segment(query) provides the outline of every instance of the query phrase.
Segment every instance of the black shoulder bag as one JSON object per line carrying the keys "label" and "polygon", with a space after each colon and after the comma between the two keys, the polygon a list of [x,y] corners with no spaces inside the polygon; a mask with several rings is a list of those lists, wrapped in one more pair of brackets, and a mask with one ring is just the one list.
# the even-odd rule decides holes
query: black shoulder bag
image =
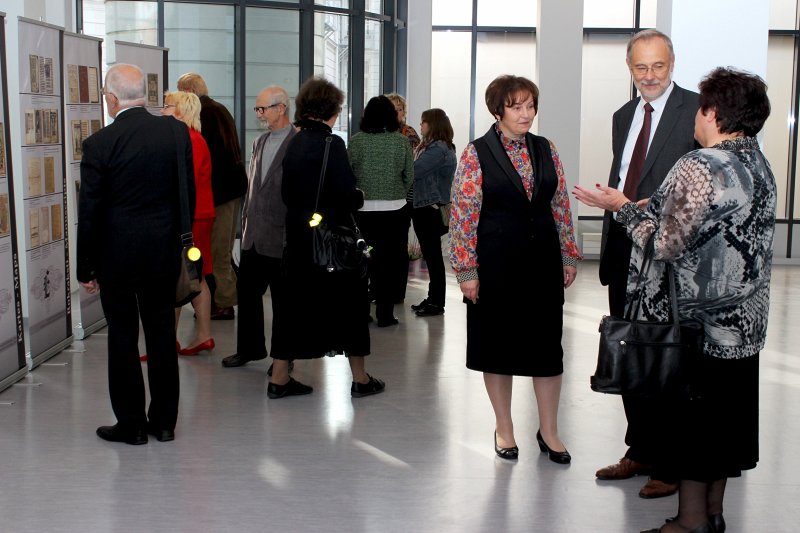
{"label": "black shoulder bag", "polygon": [[328,136],[325,140],[325,148],[313,216],[309,223],[312,229],[312,262],[326,272],[330,273],[350,271],[356,273],[361,277],[366,275],[367,267],[366,244],[351,212],[350,215],[352,226],[340,225],[331,225],[318,213],[319,201],[324,182],[332,137]]}
{"label": "black shoulder bag", "polygon": [[673,265],[667,263],[666,274],[668,278],[671,309],[671,320],[667,322],[658,322],[635,320],[641,302],[642,284],[651,265],[653,252],[653,242],[652,237],[645,251],[635,299],[628,308],[624,318],[604,316],[599,329],[601,335],[596,373],[591,377],[591,388],[597,392],[625,395],[654,397],[668,395],[687,395],[690,391],[691,366],[702,355],[704,336],[703,324],[695,319],[679,320]]}
{"label": "black shoulder bag", "polygon": [[178,158],[180,214],[181,218],[181,242],[182,246],[179,275],[176,286],[176,307],[181,307],[199,295],[201,291],[202,269],[202,259],[199,249],[194,247],[191,226],[188,192],[186,165],[184,156],[185,152],[185,138],[176,122],[170,122],[175,135]]}

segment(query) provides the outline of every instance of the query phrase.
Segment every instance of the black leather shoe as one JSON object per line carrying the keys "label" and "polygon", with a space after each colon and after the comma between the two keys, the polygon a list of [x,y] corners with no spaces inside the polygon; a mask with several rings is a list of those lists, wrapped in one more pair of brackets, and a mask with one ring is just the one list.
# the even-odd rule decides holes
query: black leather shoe
{"label": "black leather shoe", "polygon": [[377,327],[382,327],[380,328],[396,325],[400,322],[399,321],[396,317],[393,316],[388,319],[380,319],[380,317],[377,321]]}
{"label": "black leather shoe", "polygon": [[175,440],[175,434],[174,430],[158,429],[148,424],[147,433],[155,437],[157,441],[162,442],[166,442]]}
{"label": "black leather shoe", "polygon": [[428,303],[428,299],[427,298],[422,300],[419,304],[413,305],[410,306],[412,310],[417,311],[424,308]]}
{"label": "black leather shoe", "polygon": [[266,358],[268,354],[264,354],[260,356],[252,357],[248,357],[237,353],[230,356],[226,357],[222,359],[222,366],[228,368],[233,367],[237,367],[242,366],[248,362],[251,361],[261,360]]}
{"label": "black leather shoe", "polygon": [[425,306],[415,311],[415,315],[422,317],[433,316],[444,314],[445,310],[443,306],[438,305],[430,303],[427,303]]}
{"label": "black leather shoe", "polygon": [[377,394],[383,392],[385,389],[385,382],[379,379],[373,377],[367,374],[368,382],[364,384],[353,381],[351,387],[351,397],[362,397]]}
{"label": "black leather shoe", "polygon": [[313,392],[313,388],[297,381],[292,378],[291,377],[285,385],[278,385],[270,382],[268,385],[267,394],[270,399],[276,399],[288,396],[301,395],[306,395]]}
{"label": "black leather shoe", "polygon": [[[293,360],[289,360],[289,367],[288,371],[289,373],[293,372],[294,368],[294,364]],[[267,375],[271,377],[273,374],[273,364],[270,364],[269,369],[268,367]]]}
{"label": "black leather shoe", "polygon": [[497,434],[495,430],[494,437],[494,446],[495,452],[497,456],[503,459],[510,460],[517,460],[519,455],[519,450],[517,446],[507,448],[503,448],[498,445],[497,440]]}
{"label": "black leather shoe", "polygon": [[123,442],[130,445],[140,445],[145,444],[149,441],[145,430],[125,431],[119,427],[119,423],[113,426],[102,426],[97,428],[96,433],[99,437],[107,441],[114,442]]}
{"label": "black leather shoe", "polygon": [[571,456],[567,450],[561,452],[557,452],[551,449],[545,442],[541,435],[541,431],[537,431],[537,435],[536,436],[541,452],[546,452],[550,460],[556,463],[561,464],[569,464],[571,461]]}

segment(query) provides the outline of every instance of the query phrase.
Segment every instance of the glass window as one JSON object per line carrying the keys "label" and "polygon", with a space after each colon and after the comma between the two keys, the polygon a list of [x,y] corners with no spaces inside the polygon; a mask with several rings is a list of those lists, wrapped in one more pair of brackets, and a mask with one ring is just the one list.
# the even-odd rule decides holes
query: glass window
{"label": "glass window", "polygon": [[787,65],[792,65],[794,58],[794,36],[770,36],[768,44],[767,82],[769,89],[769,96],[771,107],[771,114],[764,126],[762,141],[765,155],[769,161],[776,181],[777,194],[776,217],[781,218],[787,217],[788,193],[788,152],[790,144],[791,107],[793,72]]}
{"label": "glass window", "polygon": [[431,2],[432,16],[432,24],[442,26],[471,26],[472,22],[472,0],[437,0]]}
{"label": "glass window", "polygon": [[382,14],[383,12],[383,0],[366,0],[365,6],[365,10],[368,12]]}
{"label": "glass window", "polygon": [[350,7],[349,4],[349,0],[315,0],[315,4],[327,6],[332,7],[342,8],[346,8]]}
{"label": "glass window", "polygon": [[186,4],[167,2],[164,7],[165,47],[169,49],[169,90],[177,90],[177,79],[183,74],[190,71],[199,73],[208,84],[209,96],[224,105],[233,113],[234,105],[234,6]]}
{"label": "glass window", "polygon": [[[507,74],[512,74],[525,77],[536,82],[536,46],[535,35],[531,33],[511,33],[479,32],[477,36],[476,73],[476,81],[474,133],[475,137],[483,135],[495,120],[488,110],[485,104],[485,92],[490,82],[500,75]],[[538,120],[535,120],[531,130],[535,132],[538,128]]]}
{"label": "glass window", "polygon": [[[606,184],[612,161],[611,135],[613,114],[630,99],[631,78],[625,62],[625,58],[628,36],[593,34],[584,36],[582,64],[581,119],[581,130],[579,183],[587,187],[593,187],[595,183]],[[591,208],[579,202],[572,202],[572,209],[580,216],[603,215],[602,209]]]}
{"label": "glass window", "polygon": [[249,159],[253,140],[264,131],[252,110],[258,93],[264,88],[271,85],[279,85],[287,91],[291,99],[289,115],[290,119],[294,118],[293,99],[299,88],[299,11],[248,7],[246,15],[247,25],[245,66],[246,86],[245,91],[247,116],[244,121],[245,127],[245,144],[242,146],[245,158]]}
{"label": "glass window", "polygon": [[[471,36],[470,32],[432,32],[431,89],[431,108],[442,108],[450,118],[455,134],[454,142],[459,154],[466,146],[469,141],[470,112]],[[416,125],[420,117],[408,117],[408,124]]]}
{"label": "glass window", "polygon": [[314,17],[315,21],[314,33],[315,37],[314,50],[314,74],[324,78],[333,83],[345,93],[345,103],[333,130],[347,140],[349,133],[350,108],[349,103],[349,20],[347,16],[325,13],[316,13]]}
{"label": "glass window", "polygon": [[634,20],[634,3],[630,0],[584,0],[584,12],[583,27],[608,27],[613,28],[632,27]]}
{"label": "glass window", "polygon": [[105,35],[99,35],[108,43],[113,45],[105,47],[106,59],[106,64],[112,64],[115,60],[115,50],[113,44],[116,40],[156,46],[158,42],[157,7],[157,2],[131,1],[113,1],[105,3]]}
{"label": "glass window", "polygon": [[538,0],[478,0],[477,17],[477,25],[482,26],[536,27],[538,11]]}
{"label": "glass window", "polygon": [[372,97],[381,94],[382,66],[382,24],[378,21],[367,20],[365,27],[364,70],[364,104]]}
{"label": "glass window", "polygon": [[775,29],[790,30],[795,29],[796,24],[797,4],[797,0],[769,0],[770,4],[769,11],[769,29]]}

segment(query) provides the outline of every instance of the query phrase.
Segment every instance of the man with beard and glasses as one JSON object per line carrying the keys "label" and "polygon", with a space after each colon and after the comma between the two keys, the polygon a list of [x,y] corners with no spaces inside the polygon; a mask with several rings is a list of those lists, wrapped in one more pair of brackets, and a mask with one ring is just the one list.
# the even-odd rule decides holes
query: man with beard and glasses
{"label": "man with beard and glasses", "polygon": [[[683,89],[671,81],[675,60],[672,40],[660,31],[649,29],[635,34],[628,43],[626,61],[640,96],[628,102],[613,115],[612,138],[613,160],[608,185],[624,192],[629,199],[643,207],[679,158],[696,147],[694,137],[694,118],[699,106],[697,93]],[[668,423],[663,416],[663,404],[657,399],[622,396],[628,425],[625,441],[629,447],[624,457],[617,463],[598,470],[596,476],[603,480],[627,479],[635,475],[652,476],[638,494],[644,498],[656,498],[674,494],[679,486],[673,475],[659,470],[658,459],[663,442],[660,436]],[[610,211],[605,211],[604,215],[599,276],[602,284],[608,286],[610,314],[616,316],[624,316],[631,243],[624,226],[618,223]]]}

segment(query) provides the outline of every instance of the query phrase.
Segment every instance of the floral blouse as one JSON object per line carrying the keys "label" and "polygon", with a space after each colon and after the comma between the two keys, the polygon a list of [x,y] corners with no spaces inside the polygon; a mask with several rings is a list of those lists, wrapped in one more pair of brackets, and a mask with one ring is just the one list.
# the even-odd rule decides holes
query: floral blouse
{"label": "floral blouse", "polygon": [[[451,193],[452,203],[449,228],[450,250],[450,261],[455,271],[458,282],[477,279],[478,258],[476,253],[477,241],[477,232],[483,198],[482,183],[483,177],[476,149],[471,142],[462,153],[454,179]],[[553,161],[558,179],[558,186],[551,203],[551,207],[561,246],[562,263],[566,266],[575,266],[582,257],[576,244],[571,211],[562,164],[554,144],[550,142]],[[533,196],[534,181],[533,166],[524,139],[513,139],[506,136],[495,126],[502,144],[510,160],[520,176],[524,188],[529,199]]]}
{"label": "floral blouse", "polygon": [[413,127],[407,124],[403,124],[400,129],[400,133],[405,136],[408,140],[410,144],[413,153],[416,149],[419,144],[420,144],[421,140],[419,136]]}

